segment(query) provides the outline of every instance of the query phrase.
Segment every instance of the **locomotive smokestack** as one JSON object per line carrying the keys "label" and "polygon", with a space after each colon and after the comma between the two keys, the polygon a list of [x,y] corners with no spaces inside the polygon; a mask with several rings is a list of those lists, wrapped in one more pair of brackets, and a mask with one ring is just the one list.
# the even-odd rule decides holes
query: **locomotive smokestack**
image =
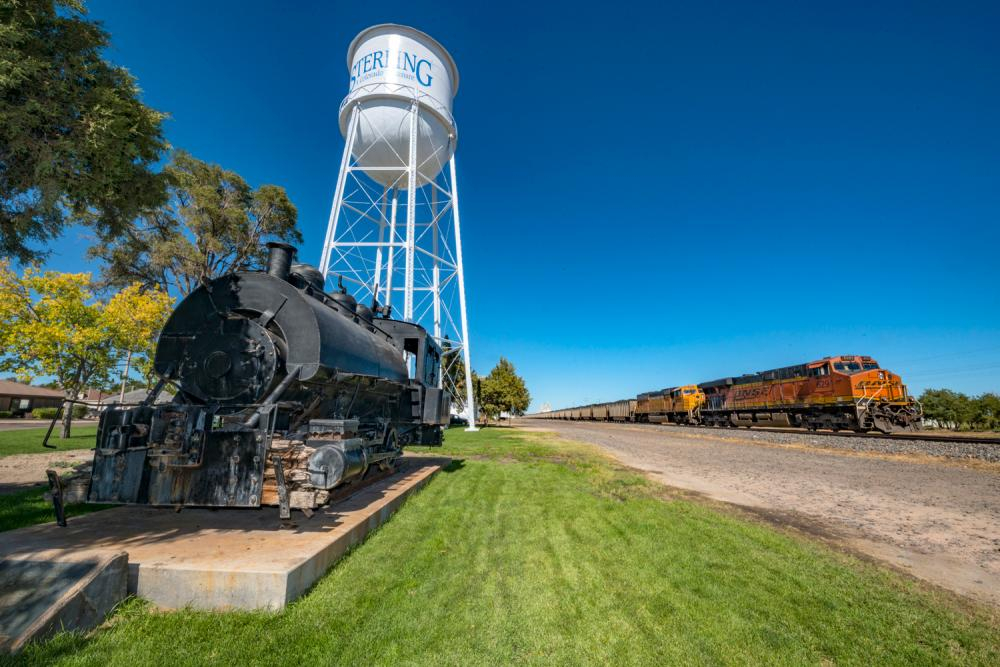
{"label": "locomotive smokestack", "polygon": [[288,280],[292,260],[296,252],[296,248],[288,244],[277,242],[270,242],[266,244],[269,251],[267,267],[267,273],[272,276],[282,280]]}

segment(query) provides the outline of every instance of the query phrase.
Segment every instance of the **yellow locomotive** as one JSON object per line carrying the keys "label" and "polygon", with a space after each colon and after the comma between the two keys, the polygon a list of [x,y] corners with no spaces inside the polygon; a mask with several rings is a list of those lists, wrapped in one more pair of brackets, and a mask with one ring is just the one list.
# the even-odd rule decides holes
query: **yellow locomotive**
{"label": "yellow locomotive", "polygon": [[692,384],[669,388],[656,392],[649,392],[638,396],[636,401],[635,420],[645,422],[656,423],[701,424],[700,410],[706,399],[705,394],[699,386]]}

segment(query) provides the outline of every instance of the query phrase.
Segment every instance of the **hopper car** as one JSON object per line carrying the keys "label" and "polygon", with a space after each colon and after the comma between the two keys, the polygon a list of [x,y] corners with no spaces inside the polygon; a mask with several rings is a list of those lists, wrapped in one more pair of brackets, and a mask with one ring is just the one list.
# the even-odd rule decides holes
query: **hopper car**
{"label": "hopper car", "polygon": [[[87,501],[97,503],[250,508],[277,504],[284,519],[292,507],[309,511],[328,502],[334,490],[361,479],[371,470],[389,470],[407,444],[438,445],[450,415],[450,396],[440,388],[441,348],[420,325],[389,318],[391,311],[373,302],[370,309],[342,290],[331,294],[324,291],[325,277],[311,265],[293,264],[295,249],[284,244],[271,243],[266,271],[241,271],[206,281],[176,305],[158,339],[153,365],[160,381],[139,405],[109,407],[101,415]],[[155,398],[169,384],[177,390],[172,402],[157,405]]]}
{"label": "hopper car", "polygon": [[[613,420],[658,423],[699,424],[722,427],[756,426],[791,426],[811,429],[851,430],[858,432],[877,431],[887,433],[918,430],[922,425],[922,410],[919,402],[910,395],[900,376],[883,368],[869,355],[841,355],[771,370],[639,394],[634,401],[629,400],[630,413],[624,416],[618,409]],[[610,405],[623,405],[623,400],[535,414],[531,417],[578,420],[612,420]]]}

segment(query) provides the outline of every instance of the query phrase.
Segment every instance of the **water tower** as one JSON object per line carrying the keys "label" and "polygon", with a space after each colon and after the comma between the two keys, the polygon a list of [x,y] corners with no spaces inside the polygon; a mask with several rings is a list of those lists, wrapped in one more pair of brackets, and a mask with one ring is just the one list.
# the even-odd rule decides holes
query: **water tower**
{"label": "water tower", "polygon": [[[458,70],[451,56],[436,40],[415,28],[385,23],[364,30],[350,43],[347,60],[350,76],[350,90],[340,106],[339,127],[346,140],[319,268],[330,283],[340,279],[360,302],[376,301],[393,309],[393,316],[423,325],[445,348],[444,367],[454,372],[442,374],[442,386],[450,391],[474,431],[475,420],[455,157],[457,129],[452,113],[452,101],[459,84]],[[458,384],[463,384],[468,401],[460,401]],[[451,376],[464,365],[464,378]]]}

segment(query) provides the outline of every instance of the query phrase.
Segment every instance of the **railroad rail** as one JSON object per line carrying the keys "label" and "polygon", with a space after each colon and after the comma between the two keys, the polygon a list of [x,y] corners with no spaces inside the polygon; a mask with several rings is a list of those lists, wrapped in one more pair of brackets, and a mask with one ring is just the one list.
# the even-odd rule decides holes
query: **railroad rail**
{"label": "railroad rail", "polygon": [[913,440],[937,442],[969,444],[987,444],[1000,446],[1000,437],[942,436],[938,436],[931,433],[916,432],[896,433],[890,434],[871,432],[864,433],[854,432],[818,430],[811,430],[800,428],[755,427],[751,426],[722,427],[696,424],[681,424],[591,420],[569,420],[549,419],[548,421],[573,421],[577,423],[623,423],[672,428],[690,428],[724,432],[731,431],[736,432],[742,430],[769,433],[778,433],[817,436],[846,437],[893,440]]}

